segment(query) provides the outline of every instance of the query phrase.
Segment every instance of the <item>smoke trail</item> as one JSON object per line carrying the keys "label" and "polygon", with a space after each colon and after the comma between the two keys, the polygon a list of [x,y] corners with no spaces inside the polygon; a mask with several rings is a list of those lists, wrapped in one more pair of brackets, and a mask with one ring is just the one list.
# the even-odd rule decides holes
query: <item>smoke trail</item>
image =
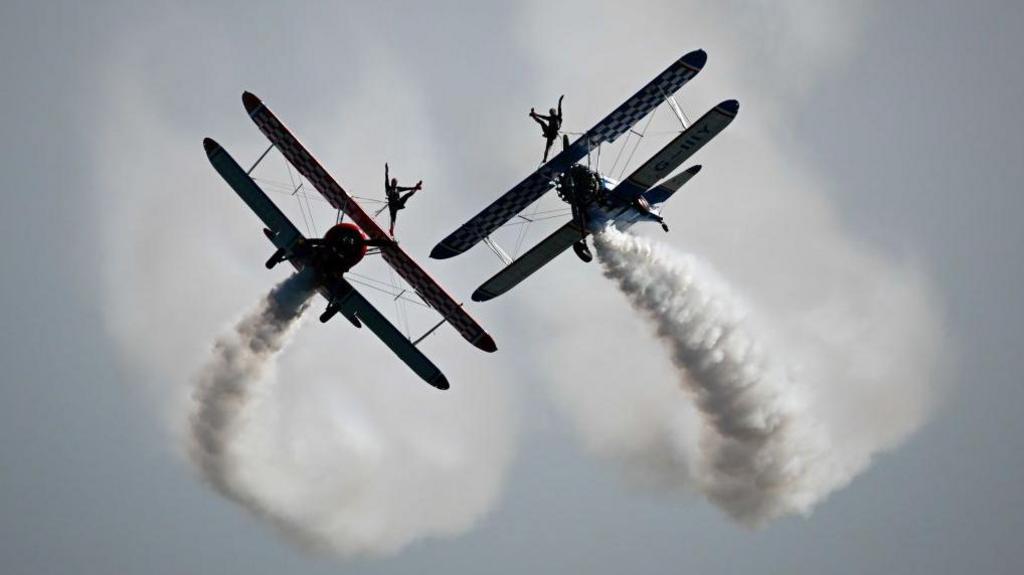
{"label": "smoke trail", "polygon": [[448,536],[465,531],[493,504],[508,455],[507,430],[488,402],[489,393],[458,391],[441,395],[426,386],[409,386],[407,377],[391,388],[355,364],[349,364],[344,386],[330,373],[291,380],[287,386],[271,385],[275,357],[287,342],[311,295],[308,280],[299,273],[278,285],[230,333],[216,340],[212,355],[197,377],[189,419],[188,454],[206,481],[221,494],[274,525],[284,536],[308,550],[350,556],[388,554],[423,536]]}
{"label": "smoke trail", "polygon": [[693,396],[701,421],[696,460],[690,463],[690,478],[702,492],[732,516],[750,525],[794,511],[806,513],[815,502],[850,479],[851,470],[833,457],[830,442],[808,413],[799,387],[787,371],[787,366],[775,358],[737,300],[712,272],[693,257],[681,257],[645,239],[611,230],[595,236],[595,244],[606,276],[616,281],[633,305],[655,323],[657,336],[667,344],[673,364],[679,368],[680,384]]}
{"label": "smoke trail", "polygon": [[193,396],[194,410],[190,418],[190,457],[207,481],[222,494],[243,504],[260,513],[265,512],[239,484],[234,474],[237,467],[231,448],[239,432],[239,421],[250,401],[253,386],[263,380],[272,357],[286,344],[291,328],[307,307],[312,294],[307,277],[296,273],[273,288],[256,309],[242,319],[231,333],[220,338],[215,342],[211,359],[200,371]]}

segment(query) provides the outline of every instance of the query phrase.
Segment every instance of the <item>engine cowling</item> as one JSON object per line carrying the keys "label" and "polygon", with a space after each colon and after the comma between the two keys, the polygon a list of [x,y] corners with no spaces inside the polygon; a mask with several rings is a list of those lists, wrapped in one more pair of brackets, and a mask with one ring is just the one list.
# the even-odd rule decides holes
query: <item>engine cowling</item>
{"label": "engine cowling", "polygon": [[365,257],[367,250],[366,238],[356,225],[349,223],[339,223],[326,232],[323,239],[323,246],[325,258],[329,260],[325,263],[335,270],[343,272],[348,270],[358,263]]}
{"label": "engine cowling", "polygon": [[585,210],[594,205],[598,205],[607,207],[609,202],[607,180],[603,178],[595,171],[583,165],[578,164],[571,167],[565,172],[559,176],[556,182],[556,191],[560,199],[574,207]]}

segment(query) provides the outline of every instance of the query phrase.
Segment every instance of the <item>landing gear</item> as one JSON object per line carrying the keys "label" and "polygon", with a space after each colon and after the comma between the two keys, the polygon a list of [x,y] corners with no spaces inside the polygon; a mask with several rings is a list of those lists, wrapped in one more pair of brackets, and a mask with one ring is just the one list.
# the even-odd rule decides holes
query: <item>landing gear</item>
{"label": "landing gear", "polygon": [[663,220],[659,222],[663,230],[667,233],[669,232],[669,228],[666,223]]}
{"label": "landing gear", "polygon": [[320,316],[319,319],[321,323],[326,323],[335,315],[340,311],[340,307],[333,302],[331,302],[326,309]]}
{"label": "landing gear", "polygon": [[268,269],[271,269],[279,263],[283,262],[287,259],[287,255],[284,249],[278,249],[267,261],[264,266]]}
{"label": "landing gear", "polygon": [[584,238],[573,244],[573,249],[576,254],[583,262],[588,263],[592,261],[593,257]]}

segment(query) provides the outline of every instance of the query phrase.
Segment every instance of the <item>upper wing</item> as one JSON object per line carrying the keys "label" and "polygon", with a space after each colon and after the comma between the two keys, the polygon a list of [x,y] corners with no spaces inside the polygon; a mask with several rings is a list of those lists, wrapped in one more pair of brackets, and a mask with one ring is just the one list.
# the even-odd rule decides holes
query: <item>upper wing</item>
{"label": "upper wing", "polygon": [[246,111],[264,134],[296,169],[306,177],[314,186],[336,209],[340,209],[347,215],[372,239],[389,239],[387,235],[376,223],[344,190],[322,166],[302,145],[269,109],[253,94],[245,92],[242,98]]}
{"label": "upper wing", "polygon": [[561,153],[444,239],[432,250],[431,257],[441,259],[452,257],[466,251],[539,198],[552,187],[555,177],[586,156],[589,151],[602,143],[614,141],[697,74],[706,62],[706,52],[698,49],[683,56]]}
{"label": "upper wing", "polygon": [[639,196],[689,158],[715,136],[728,126],[738,113],[739,105],[736,100],[726,100],[705,114],[612,190],[611,194],[614,199],[627,203]]}
{"label": "upper wing", "polygon": [[347,281],[340,279],[323,288],[324,296],[335,305],[338,305],[342,314],[350,318],[354,317],[364,324],[422,379],[431,385],[440,389],[448,389],[449,383],[437,366],[428,358]]}
{"label": "upper wing", "polygon": [[258,127],[286,158],[334,207],[343,211],[372,239],[390,241],[381,248],[381,255],[387,263],[417,291],[421,298],[437,311],[466,339],[480,349],[491,352],[497,350],[494,340],[449,294],[391,239],[375,220],[358,205],[269,109],[253,94],[246,92],[242,96],[245,108]]}
{"label": "upper wing", "polygon": [[473,301],[487,301],[504,293],[522,281],[556,257],[582,238],[583,233],[574,220],[570,221],[543,240],[488,280],[477,289],[472,295]]}
{"label": "upper wing", "polygon": [[204,141],[204,147],[211,163],[222,177],[260,218],[271,232],[270,238],[279,249],[289,250],[297,242],[304,239],[303,235],[226,151],[214,140],[207,137]]}

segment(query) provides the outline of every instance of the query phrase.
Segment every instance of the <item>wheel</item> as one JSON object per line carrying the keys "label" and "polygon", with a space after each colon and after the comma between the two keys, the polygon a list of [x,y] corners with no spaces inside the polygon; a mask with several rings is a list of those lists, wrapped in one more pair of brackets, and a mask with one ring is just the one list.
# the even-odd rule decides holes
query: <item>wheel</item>
{"label": "wheel", "polygon": [[581,240],[573,244],[573,249],[576,254],[583,262],[588,263],[592,261],[593,257],[586,243],[586,241],[581,239]]}

